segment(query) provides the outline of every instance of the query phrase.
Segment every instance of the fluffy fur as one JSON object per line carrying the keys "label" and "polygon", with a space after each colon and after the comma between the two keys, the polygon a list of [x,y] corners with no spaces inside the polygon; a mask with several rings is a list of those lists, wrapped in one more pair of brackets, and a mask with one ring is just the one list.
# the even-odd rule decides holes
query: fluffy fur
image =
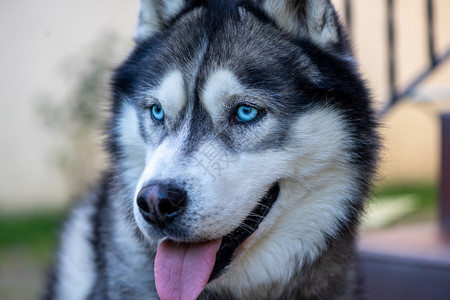
{"label": "fluffy fur", "polygon": [[[375,120],[368,91],[360,77],[350,46],[332,4],[327,0],[308,0],[222,1],[142,0],[135,49],[116,71],[112,83],[111,117],[108,123],[107,149],[111,158],[111,166],[96,190],[75,208],[66,225],[46,299],[158,299],[153,273],[156,250],[162,239],[169,239],[183,243],[194,243],[221,238],[244,226],[274,183],[279,185],[279,195],[258,227],[235,250],[231,260],[219,275],[205,287],[199,299],[353,299],[358,297],[358,265],[355,247],[356,231],[375,170],[378,145]],[[136,200],[140,192],[150,183],[167,181],[182,186],[189,201],[169,224],[156,226],[146,220]],[[250,122],[239,120],[236,109],[243,106],[256,108],[259,116]],[[157,121],[151,112],[155,105],[163,109],[165,119]]]}

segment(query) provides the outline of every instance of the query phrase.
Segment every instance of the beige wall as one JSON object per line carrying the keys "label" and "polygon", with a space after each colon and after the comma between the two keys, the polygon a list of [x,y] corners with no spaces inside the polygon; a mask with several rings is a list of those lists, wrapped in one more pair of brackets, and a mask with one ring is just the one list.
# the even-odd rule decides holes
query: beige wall
{"label": "beige wall", "polygon": [[[68,186],[52,162],[52,152],[66,142],[45,128],[36,112],[36,101],[42,93],[50,93],[57,102],[65,98],[73,82],[61,75],[62,64],[69,58],[84,63],[93,42],[106,32],[115,32],[122,41],[118,56],[111,59],[117,63],[129,49],[137,11],[137,1],[121,0],[43,0],[39,1],[19,0],[2,0],[0,4],[0,38],[2,42],[0,51],[0,210],[13,207],[53,205],[67,200]],[[439,145],[438,116],[440,109],[449,104],[429,103],[423,104],[404,102],[391,111],[385,121],[382,131],[386,143],[381,178],[387,181],[432,180],[437,178]],[[386,98],[387,84],[385,34],[385,0],[354,0],[354,36],[356,54],[361,63],[361,69],[371,88],[379,107]],[[396,13],[399,24],[397,35],[399,66],[399,82],[404,85],[427,64],[425,37],[424,0],[396,0]],[[441,51],[450,44],[450,0],[436,0],[437,49]],[[448,63],[426,82],[426,86],[432,90],[450,87],[450,64]],[[335,0],[340,8],[343,0]]]}
{"label": "beige wall", "polygon": [[[32,208],[67,201],[69,191],[67,182],[63,180],[61,174],[56,166],[54,154],[66,144],[62,138],[46,128],[37,112],[40,99],[43,95],[49,95],[51,100],[56,103],[61,102],[73,88],[74,80],[65,74],[66,64],[87,64],[88,53],[95,42],[109,32],[115,33],[122,41],[118,57],[110,58],[116,62],[127,53],[133,31],[138,1],[124,0],[42,0],[38,1],[22,0],[1,0],[0,5],[0,189],[0,210],[9,208],[24,207]],[[105,84],[109,81],[105,77]]]}
{"label": "beige wall", "polygon": [[[436,180],[439,172],[439,166],[440,144],[439,113],[450,108],[450,62],[447,62],[432,75],[421,87],[422,96],[415,99],[407,99],[394,108],[387,116],[383,122],[382,133],[384,140],[383,160],[380,177],[384,182],[401,181],[429,181]],[[352,34],[355,46],[356,54],[361,64],[361,70],[367,80],[379,107],[386,101],[388,92],[386,34],[386,1],[374,0],[353,0],[354,8],[354,26]],[[428,60],[427,54],[425,0],[397,0],[394,7],[396,20],[397,66],[397,76],[400,87],[404,87],[427,66]],[[444,0],[436,0],[435,5],[436,49],[439,54],[450,47],[450,1]],[[342,10],[343,1],[335,0],[338,7]],[[440,101],[417,102],[424,99],[431,99]]]}

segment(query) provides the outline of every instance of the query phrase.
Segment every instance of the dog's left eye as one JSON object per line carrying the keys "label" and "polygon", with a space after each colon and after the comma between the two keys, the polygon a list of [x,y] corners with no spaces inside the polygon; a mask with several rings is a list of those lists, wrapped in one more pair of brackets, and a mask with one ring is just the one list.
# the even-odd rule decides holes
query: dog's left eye
{"label": "dog's left eye", "polygon": [[157,121],[162,121],[164,118],[164,111],[160,105],[153,105],[150,110],[151,110],[151,114],[154,120],[155,119]]}
{"label": "dog's left eye", "polygon": [[257,118],[260,114],[259,110],[251,106],[246,105],[242,105],[237,108],[236,114],[236,118],[239,122],[244,123],[248,123],[253,121],[257,119]]}

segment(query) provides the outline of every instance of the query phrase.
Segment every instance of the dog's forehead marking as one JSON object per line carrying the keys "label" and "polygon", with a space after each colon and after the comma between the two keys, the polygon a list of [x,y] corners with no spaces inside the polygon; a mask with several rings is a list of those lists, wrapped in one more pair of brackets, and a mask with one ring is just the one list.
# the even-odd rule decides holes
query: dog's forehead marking
{"label": "dog's forehead marking", "polygon": [[153,96],[160,102],[164,111],[168,113],[173,115],[177,115],[183,108],[187,102],[184,80],[182,73],[178,70],[173,70],[168,73],[163,79],[158,87],[150,93]]}
{"label": "dog's forehead marking", "polygon": [[231,71],[224,69],[218,69],[210,75],[201,91],[201,100],[204,106],[210,115],[215,118],[225,103],[227,99],[233,96],[242,94],[244,92],[244,88],[240,83],[237,78]]}

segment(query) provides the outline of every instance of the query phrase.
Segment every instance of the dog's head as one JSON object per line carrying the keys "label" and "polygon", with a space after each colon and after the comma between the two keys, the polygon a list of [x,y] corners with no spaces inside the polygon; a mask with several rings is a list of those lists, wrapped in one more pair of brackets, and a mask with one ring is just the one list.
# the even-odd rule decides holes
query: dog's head
{"label": "dog's head", "polygon": [[[353,227],[373,171],[377,144],[368,94],[357,72],[353,57],[333,6],[328,0],[306,0],[224,1],[142,0],[135,48],[125,63],[117,69],[113,82],[113,115],[110,125],[110,148],[118,173],[130,195],[127,207],[133,207],[135,220],[141,232],[150,239],[165,239],[160,244],[155,263],[156,281],[161,297],[172,297],[177,284],[179,290],[197,296],[209,281],[219,289],[221,282],[234,281],[238,292],[239,280],[252,278],[256,286],[285,272],[287,262],[294,259],[299,263],[312,260],[327,247],[327,241],[341,231]],[[281,256],[273,247],[283,249]]]}

